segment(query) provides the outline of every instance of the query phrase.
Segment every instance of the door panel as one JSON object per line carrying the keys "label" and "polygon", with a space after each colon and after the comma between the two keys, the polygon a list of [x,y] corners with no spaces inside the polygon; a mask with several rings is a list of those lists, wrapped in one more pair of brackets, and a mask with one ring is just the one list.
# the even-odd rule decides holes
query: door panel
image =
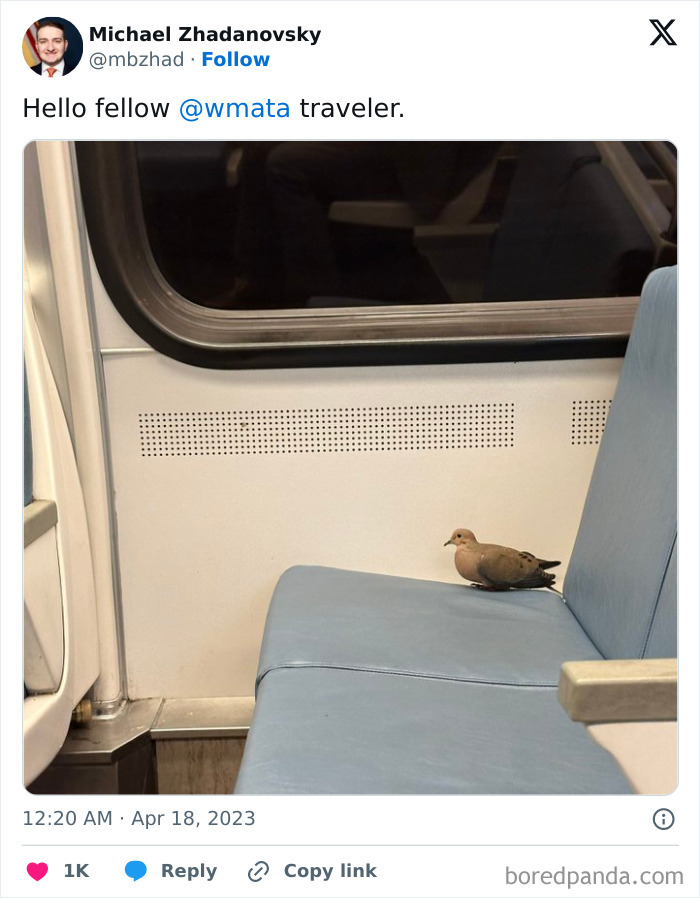
{"label": "door panel", "polygon": [[[28,785],[46,768],[61,747],[69,727],[72,710],[93,684],[99,673],[94,582],[84,502],[66,419],[40,337],[28,291],[25,295],[25,347],[33,461],[32,490],[34,500],[56,504],[56,524],[25,548],[25,576],[29,606],[26,613],[36,620],[43,644],[53,643],[49,668],[52,678],[43,685],[57,685],[55,689],[26,697],[24,703],[24,780]],[[55,603],[57,587],[60,591],[63,653],[58,659],[58,609]],[[36,658],[29,658],[29,665],[36,675]],[[55,544],[56,559],[50,557]]]}
{"label": "door panel", "polygon": [[64,645],[62,601],[55,526],[46,531],[24,548],[24,683],[27,691],[33,694],[57,692],[63,672]]}

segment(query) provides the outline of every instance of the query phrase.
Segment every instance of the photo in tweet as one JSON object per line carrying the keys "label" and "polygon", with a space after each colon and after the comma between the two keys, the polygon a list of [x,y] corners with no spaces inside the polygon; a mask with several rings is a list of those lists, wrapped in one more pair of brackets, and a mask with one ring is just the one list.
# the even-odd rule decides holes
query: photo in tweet
{"label": "photo in tweet", "polygon": [[[16,0],[0,0],[2,41],[0,390],[2,502],[0,897],[229,895],[436,898],[526,896],[698,896],[698,615],[690,568],[698,531],[698,264],[698,159],[697,3],[665,11],[647,0],[608,3],[415,0],[173,4],[73,2],[51,9]],[[23,561],[15,517],[23,491]]]}
{"label": "photo in tweet", "polygon": [[[116,700],[84,699],[98,675],[98,602],[91,590],[90,523],[71,440],[52,448],[50,433],[34,435],[31,408],[53,390],[56,415],[67,405],[55,382],[41,385],[42,346],[61,344],[29,320],[38,346],[28,360],[27,518],[33,531],[24,570],[41,566],[41,543],[53,562],[53,602],[25,616],[25,780],[32,792],[144,791],[264,794],[599,794],[672,792],[676,785],[676,149],[665,142],[292,142],[30,143],[24,160],[28,289],[47,294],[42,249],[50,243],[46,215],[56,216],[61,234],[83,217],[98,347],[102,368],[101,409],[94,431],[109,445],[121,597],[110,617],[129,680]],[[68,450],[83,539],[62,543],[60,501],[31,482]],[[52,209],[53,178],[74,155],[78,209]],[[63,734],[77,705],[79,717],[59,753],[42,730],[61,704]],[[75,587],[59,561],[72,555]],[[76,641],[62,627],[72,615]]]}

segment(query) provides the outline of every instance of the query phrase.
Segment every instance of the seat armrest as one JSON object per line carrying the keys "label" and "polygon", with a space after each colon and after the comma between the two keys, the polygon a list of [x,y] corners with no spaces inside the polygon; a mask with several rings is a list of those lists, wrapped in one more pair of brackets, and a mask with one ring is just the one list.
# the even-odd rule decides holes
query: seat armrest
{"label": "seat armrest", "polygon": [[58,519],[56,503],[51,500],[34,500],[28,505],[24,507],[24,549],[57,524]]}
{"label": "seat armrest", "polygon": [[443,224],[419,225],[414,228],[414,243],[420,248],[427,248],[433,244],[442,246],[475,247],[481,248],[490,246],[498,229],[498,223],[492,222],[473,224]]}
{"label": "seat armrest", "polygon": [[567,662],[562,665],[558,690],[558,698],[572,720],[586,724],[631,721],[656,721],[677,719],[677,659],[642,659],[638,660],[612,660]]}

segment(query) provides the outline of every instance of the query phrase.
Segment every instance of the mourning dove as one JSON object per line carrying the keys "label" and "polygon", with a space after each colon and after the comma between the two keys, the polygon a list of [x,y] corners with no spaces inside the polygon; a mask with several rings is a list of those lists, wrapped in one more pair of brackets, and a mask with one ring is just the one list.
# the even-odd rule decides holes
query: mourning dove
{"label": "mourning dove", "polygon": [[514,588],[532,588],[545,587],[557,592],[552,585],[556,579],[554,574],[546,573],[546,569],[559,565],[560,561],[548,561],[537,558],[530,553],[494,544],[482,544],[477,541],[472,531],[464,528],[458,528],[444,545],[456,545],[455,565],[460,575],[483,589],[496,591]]}

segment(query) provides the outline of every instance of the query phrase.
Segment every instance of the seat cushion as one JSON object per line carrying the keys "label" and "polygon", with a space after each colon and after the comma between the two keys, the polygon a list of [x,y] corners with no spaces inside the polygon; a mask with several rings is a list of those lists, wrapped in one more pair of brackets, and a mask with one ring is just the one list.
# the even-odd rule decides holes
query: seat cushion
{"label": "seat cushion", "polygon": [[561,664],[568,660],[597,660],[602,657],[558,595],[546,590],[522,590],[488,594],[461,584],[450,584],[319,567],[293,567],[281,577],[271,602],[259,664],[258,683],[275,669],[295,667],[320,667],[400,672],[437,678],[508,685],[557,686]]}
{"label": "seat cushion", "polygon": [[583,726],[572,723],[558,703],[554,687],[491,685],[393,673],[305,667],[269,670],[260,684],[256,710],[236,788],[238,794],[612,794],[632,791],[612,757],[589,739]]}

